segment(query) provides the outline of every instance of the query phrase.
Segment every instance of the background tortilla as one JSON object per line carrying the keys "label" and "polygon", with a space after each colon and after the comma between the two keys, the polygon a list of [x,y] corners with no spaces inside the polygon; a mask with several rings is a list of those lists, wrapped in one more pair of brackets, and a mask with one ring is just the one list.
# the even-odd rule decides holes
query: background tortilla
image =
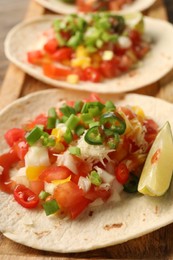
{"label": "background tortilla", "polygon": [[[42,5],[46,8],[50,10],[58,13],[67,14],[76,13],[77,11],[77,9],[75,5],[65,3],[60,0],[36,0],[38,3]],[[118,11],[118,13],[127,13],[131,12],[142,11],[148,8],[152,5],[153,5],[156,0],[135,0],[133,3],[123,8],[122,10]]]}
{"label": "background tortilla", "polygon": [[117,93],[131,91],[152,83],[158,80],[173,68],[173,26],[169,23],[165,21],[149,18],[145,18],[146,30],[146,34],[153,39],[153,43],[152,50],[148,54],[139,64],[137,68],[115,79],[106,80],[102,83],[82,82],[78,84],[71,84],[67,82],[55,80],[47,77],[42,73],[42,69],[27,62],[27,51],[37,49],[39,48],[39,40],[43,32],[49,28],[56,16],[44,16],[44,17],[35,19],[27,22],[22,23],[12,29],[9,33],[5,41],[5,51],[7,58],[27,73],[35,78],[53,86],[79,90],[92,91],[103,93]]}
{"label": "background tortilla", "polygon": [[[46,217],[42,210],[27,210],[23,208],[14,201],[13,197],[0,191],[0,231],[7,237],[19,243],[38,249],[57,252],[80,252],[108,246],[118,244],[143,235],[166,225],[173,221],[173,186],[172,184],[168,192],[160,198],[154,198],[130,194],[124,195],[122,201],[114,205],[113,204],[105,205],[93,210],[92,216],[89,216],[89,209],[85,212],[76,220],[72,221],[59,219],[55,216]],[[4,109],[0,113],[0,145],[1,149],[0,154],[7,147],[3,139],[4,133],[10,128],[19,126],[27,120],[32,118],[41,112],[47,112],[48,108],[57,104],[57,102],[63,99],[79,99],[87,95],[81,92],[69,92],[62,90],[47,90],[29,95],[16,101]],[[138,105],[143,108],[146,114],[156,120],[161,127],[168,119],[173,131],[173,105],[162,100],[141,95],[131,94],[123,97],[115,104]],[[111,100],[117,100],[117,96],[113,96]],[[106,98],[111,96],[103,96]]]}

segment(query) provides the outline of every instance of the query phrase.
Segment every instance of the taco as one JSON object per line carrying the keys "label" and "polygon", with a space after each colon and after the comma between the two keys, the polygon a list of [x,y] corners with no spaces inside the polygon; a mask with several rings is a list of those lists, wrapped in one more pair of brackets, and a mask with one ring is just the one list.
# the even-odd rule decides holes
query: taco
{"label": "taco", "polygon": [[[0,112],[1,127],[0,131],[1,141],[1,170],[0,181],[2,191],[0,193],[0,230],[7,237],[17,242],[34,248],[57,252],[80,252],[108,246],[118,244],[143,235],[171,223],[173,210],[172,205],[173,190],[171,185],[168,191],[162,197],[147,197],[135,192],[135,187],[142,162],[160,127],[168,120],[173,130],[173,122],[172,117],[173,105],[155,98],[132,94],[110,101],[110,96],[103,96],[103,101],[94,96],[90,99],[83,99],[84,93],[68,93],[62,90],[48,90],[26,96],[18,100]],[[130,156],[138,155],[140,159],[133,181],[131,183],[129,193],[126,176],[122,174],[119,180],[117,173],[117,168],[115,167],[115,174],[111,172],[112,166],[109,161],[110,156],[122,143],[124,138],[126,146],[131,138],[130,151]],[[45,163],[41,163],[43,167],[41,172],[35,171],[37,164],[29,162],[45,162],[48,158],[45,154],[45,148],[51,152],[53,136],[58,140],[59,145],[56,144],[56,149],[61,149],[58,153],[60,163],[66,151],[62,152],[63,146],[68,147],[68,158],[64,167],[71,171],[70,175],[55,181],[51,176],[55,174],[54,170],[50,175],[44,172],[50,167]],[[81,145],[75,146],[79,135],[80,141],[91,148],[92,157],[85,154],[85,164],[95,165],[94,169],[89,170],[89,176],[83,175],[82,182],[75,169],[80,165],[79,161],[83,152]],[[35,176],[48,177],[46,181],[50,188],[45,192],[51,194],[52,189],[49,184],[54,185],[53,192],[59,190],[55,194],[61,195],[58,199],[54,197],[46,200],[44,192],[39,193],[39,207],[38,203],[38,196],[33,192],[34,188],[29,185],[34,181],[38,183]],[[62,124],[72,129],[73,141],[63,134],[63,142],[58,133],[55,126],[55,113],[56,115],[56,123],[62,132]],[[16,160],[19,161],[10,173],[12,182],[3,175]],[[122,158],[115,157],[111,160],[114,164],[118,161],[123,163],[126,149],[117,154]],[[55,167],[55,157],[57,150],[48,155],[51,162]],[[132,166],[129,154],[124,168],[135,167],[136,163]],[[64,194],[66,198],[64,205],[62,201],[64,188],[70,185],[70,189]],[[32,173],[24,169],[23,158],[28,167],[33,166]],[[81,121],[84,119],[85,133],[80,133]],[[96,193],[91,192],[89,197],[83,196],[90,193],[85,190],[88,186],[90,181],[90,189]],[[116,192],[108,195],[111,183],[114,183],[112,187]],[[78,197],[69,191],[77,187]],[[100,134],[92,129],[99,128],[98,119],[101,125]],[[7,145],[5,138],[11,147],[11,153],[7,152]],[[77,210],[81,213],[75,216],[69,212],[72,208],[75,215]],[[98,196],[99,192],[106,193],[107,197]],[[77,163],[70,161],[72,157],[78,158]],[[13,131],[20,130],[15,134],[9,132],[9,126]],[[103,146],[105,150],[107,144],[109,152],[103,153]],[[89,113],[94,118],[95,122],[89,120]],[[80,173],[85,171],[88,167],[81,167]],[[29,181],[28,188],[26,186],[26,174]],[[79,201],[80,197],[82,191],[82,207]],[[13,188],[14,194],[6,194]],[[37,147],[37,152],[33,152],[33,147]],[[74,209],[73,197],[77,207]],[[64,104],[64,100],[68,101],[68,106]],[[80,123],[75,119],[80,116]],[[80,138],[85,134],[85,141]],[[49,109],[48,117],[44,116]],[[74,117],[70,124],[69,118]],[[25,145],[28,140],[29,148]],[[3,162],[5,156],[8,161]],[[53,110],[56,106],[60,109]],[[70,117],[66,113],[72,113]],[[88,137],[90,144],[86,142]],[[53,200],[53,206],[49,204]],[[5,119],[8,118],[9,125]],[[138,154],[140,145],[140,156]],[[47,202],[49,206],[44,207]],[[114,137],[112,142],[112,132]],[[43,150],[38,152],[38,148]],[[18,185],[13,184],[18,181]],[[74,103],[72,100],[79,101]],[[16,152],[18,160],[15,156]],[[71,199],[71,203],[67,202]]]}
{"label": "taco", "polygon": [[[40,4],[42,5],[46,8],[57,13],[68,14],[76,13],[78,11],[86,12],[90,11],[91,13],[92,9],[91,2],[90,0],[90,4],[82,6],[82,0],[74,1],[76,0],[35,0]],[[144,1],[140,0],[132,0],[134,1],[124,0],[116,1],[112,0],[109,8],[108,3],[110,1],[101,1],[103,2],[101,7],[105,9],[105,4],[106,6],[106,10],[109,10],[114,12],[127,13],[133,12],[142,11],[148,8],[152,5],[154,4],[155,0],[148,0]],[[98,1],[94,1],[92,2],[96,2]],[[77,2],[76,4],[74,3]]]}
{"label": "taco", "polygon": [[[134,90],[152,83],[158,80],[166,74],[173,67],[173,52],[172,48],[173,42],[173,27],[168,22],[156,20],[149,18],[144,18],[145,30],[146,39],[150,38],[152,42],[148,45],[144,40],[144,46],[136,49],[144,51],[141,57],[141,52],[135,55],[139,54],[137,66],[130,70],[115,78],[108,74],[118,72],[117,65],[115,63],[113,67],[109,63],[119,60],[120,64],[125,60],[126,63],[135,64],[136,58],[133,53],[126,53],[124,58],[124,56],[117,58],[109,48],[105,51],[105,59],[111,59],[112,55],[115,56],[115,59],[104,61],[108,66],[104,70],[102,67],[102,73],[105,73],[109,78],[105,78],[104,82],[94,82],[76,81],[76,76],[79,80],[83,74],[80,68],[76,67],[76,71],[71,74],[71,71],[68,66],[63,67],[63,69],[55,66],[50,59],[50,55],[44,59],[44,65],[45,73],[54,78],[44,75],[42,67],[32,64],[27,61],[27,53],[34,50],[41,50],[47,39],[47,34],[44,38],[45,31],[49,30],[56,16],[46,16],[44,17],[25,22],[12,29],[7,36],[5,43],[5,51],[6,55],[11,61],[30,75],[48,84],[53,86],[80,90],[91,91],[106,93],[119,93]],[[101,77],[99,68],[94,68],[92,71],[86,68],[88,77],[93,81],[98,81]],[[143,19],[136,23],[131,14],[128,20],[132,27],[137,26],[134,35],[139,35],[136,30],[140,31],[143,26]],[[69,82],[62,80],[56,79],[58,69],[62,78],[68,79]],[[139,60],[146,54],[149,45],[151,47],[147,55],[139,62]],[[79,51],[80,55],[86,52],[85,48]],[[129,44],[129,38],[125,39],[125,44]],[[42,52],[38,51],[38,56],[42,58]],[[85,60],[90,62],[90,57],[85,57]],[[122,56],[125,51],[120,49],[120,53]],[[130,68],[122,65],[125,71]],[[123,17],[118,17],[119,21],[123,21]],[[97,67],[100,64],[96,56]],[[71,55],[70,52],[66,52],[65,55]],[[114,41],[116,34],[112,36]],[[142,16],[138,13],[137,18]],[[133,37],[137,39],[141,37]],[[115,71],[111,69],[115,67]],[[122,37],[124,42],[125,37]],[[40,65],[40,60],[37,61]],[[105,89],[105,82],[107,87]],[[77,38],[80,35],[76,35]],[[67,65],[69,65],[69,59]]]}

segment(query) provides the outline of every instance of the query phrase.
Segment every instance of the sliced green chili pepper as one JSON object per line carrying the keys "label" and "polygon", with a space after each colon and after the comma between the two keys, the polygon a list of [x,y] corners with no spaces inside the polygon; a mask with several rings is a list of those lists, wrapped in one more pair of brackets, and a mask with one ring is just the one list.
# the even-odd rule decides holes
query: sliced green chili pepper
{"label": "sliced green chili pepper", "polygon": [[116,149],[119,143],[120,139],[119,134],[117,133],[115,133],[113,137],[109,137],[108,141],[107,142],[108,146],[112,149]]}
{"label": "sliced green chili pepper", "polygon": [[91,128],[87,130],[87,131],[84,137],[85,141],[89,144],[95,145],[99,145],[103,144],[103,140],[104,141],[102,136],[100,132],[101,130],[102,129],[98,126],[95,126]]}
{"label": "sliced green chili pepper", "polygon": [[105,129],[110,129],[119,134],[123,134],[125,132],[126,126],[125,120],[117,113],[115,112],[112,112],[104,114],[100,117],[100,124],[104,126]]}

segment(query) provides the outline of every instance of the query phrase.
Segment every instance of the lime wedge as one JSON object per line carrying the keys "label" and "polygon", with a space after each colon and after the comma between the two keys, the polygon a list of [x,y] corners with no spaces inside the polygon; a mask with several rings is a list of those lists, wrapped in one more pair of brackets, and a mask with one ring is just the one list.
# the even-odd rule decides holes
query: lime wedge
{"label": "lime wedge", "polygon": [[129,27],[138,31],[138,32],[143,33],[144,31],[144,21],[142,13],[131,13],[129,14],[125,14],[124,17],[126,22]]}
{"label": "lime wedge", "polygon": [[138,191],[143,194],[151,196],[160,196],[164,194],[167,190],[169,187],[171,181],[173,169],[173,139],[171,129],[169,122],[168,123],[167,121],[158,134],[150,150],[145,163],[139,182],[138,187]]}

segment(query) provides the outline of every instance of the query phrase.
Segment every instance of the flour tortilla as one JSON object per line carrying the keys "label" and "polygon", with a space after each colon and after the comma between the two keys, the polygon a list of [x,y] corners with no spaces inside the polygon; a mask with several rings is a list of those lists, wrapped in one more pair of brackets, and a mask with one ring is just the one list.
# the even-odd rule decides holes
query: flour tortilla
{"label": "flour tortilla", "polygon": [[150,18],[145,18],[146,30],[146,34],[153,39],[152,49],[146,57],[139,63],[137,68],[117,78],[106,80],[102,83],[82,82],[75,84],[70,84],[70,83],[49,78],[43,74],[42,69],[37,66],[27,63],[27,52],[35,49],[39,49],[43,45],[43,41],[41,42],[40,38],[43,32],[49,28],[56,16],[46,16],[19,24],[10,31],[5,41],[5,51],[7,58],[27,73],[35,78],[53,86],[87,91],[93,91],[101,93],[116,93],[132,91],[152,83],[158,80],[171,70],[173,67],[173,26],[167,22]]}
{"label": "flour tortilla", "polygon": [[[65,14],[77,13],[78,12],[77,7],[73,4],[68,4],[60,0],[36,0],[37,2],[46,8],[54,12]],[[139,11],[143,11],[153,5],[156,0],[133,0],[135,1],[131,4],[124,6],[125,7],[121,10],[116,12],[119,13],[127,13]]]}
{"label": "flour tortilla", "polygon": [[[157,198],[146,197],[138,194],[124,194],[122,199],[119,203],[105,205],[92,209],[94,213],[90,217],[88,209],[76,220],[59,219],[55,216],[46,217],[44,210],[27,210],[16,203],[11,195],[0,192],[0,231],[7,237],[17,242],[33,248],[50,251],[59,252],[80,252],[122,243],[131,239],[138,237],[167,225],[173,221],[173,184],[164,196]],[[48,90],[29,95],[16,101],[0,112],[0,142],[1,152],[7,147],[3,139],[4,133],[10,128],[19,126],[29,118],[31,119],[38,114],[47,111],[49,107],[56,105],[61,99],[79,99],[86,97],[86,93],[78,92],[67,92],[63,90]],[[173,105],[164,101],[150,97],[134,94],[130,94],[125,96],[115,104],[137,105],[143,108],[146,114],[156,120],[161,127],[168,119],[173,131]],[[117,96],[111,96],[112,100],[116,100]],[[110,99],[110,95],[103,98]]]}

